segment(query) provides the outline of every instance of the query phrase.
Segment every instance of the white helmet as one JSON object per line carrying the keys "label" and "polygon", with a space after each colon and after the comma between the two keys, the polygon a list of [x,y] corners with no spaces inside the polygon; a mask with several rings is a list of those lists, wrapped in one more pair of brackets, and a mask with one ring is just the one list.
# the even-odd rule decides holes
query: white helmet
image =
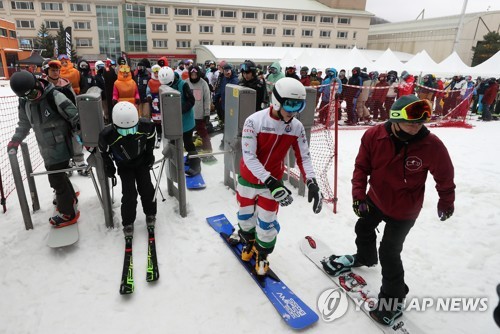
{"label": "white helmet", "polygon": [[161,68],[161,66],[157,64],[156,64],[152,66],[151,69],[152,72],[159,72]]}
{"label": "white helmet", "polygon": [[137,108],[130,102],[123,101],[118,103],[113,107],[112,114],[113,124],[118,128],[126,129],[131,128],[137,125],[139,119],[138,114]]}
{"label": "white helmet", "polygon": [[161,68],[158,74],[158,79],[162,85],[163,84],[170,86],[173,84],[175,77],[174,71],[170,67],[166,66]]}
{"label": "white helmet", "polygon": [[99,61],[96,61],[94,65],[96,69],[98,69],[102,67],[103,69],[105,66],[105,65],[103,61],[97,60]]}
{"label": "white helmet", "polygon": [[272,100],[272,105],[274,110],[278,110],[282,108],[286,111],[290,113],[298,113],[302,112],[305,107],[306,92],[305,88],[301,82],[296,79],[290,77],[286,77],[281,79],[276,82],[273,89]]}

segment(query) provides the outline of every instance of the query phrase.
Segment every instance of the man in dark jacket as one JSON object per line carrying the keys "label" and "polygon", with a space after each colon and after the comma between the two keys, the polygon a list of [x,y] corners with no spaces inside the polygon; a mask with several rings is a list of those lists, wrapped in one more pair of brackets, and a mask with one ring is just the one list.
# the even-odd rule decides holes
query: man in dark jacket
{"label": "man in dark jacket", "polygon": [[150,74],[146,71],[146,64],[141,60],[137,65],[137,72],[135,78],[136,83],[139,91],[140,101],[138,109],[141,117],[147,118],[151,118],[149,104],[146,92],[150,78]]}
{"label": "man in dark jacket", "polygon": [[[79,120],[77,108],[64,94],[55,89],[54,85],[43,79],[36,79],[32,73],[25,71],[21,71],[13,74],[10,80],[11,88],[19,98],[19,118],[18,125],[12,138],[8,145],[8,154],[16,154],[19,145],[33,129],[47,172],[68,168],[69,160],[73,157],[72,140],[73,133],[76,133]],[[75,193],[66,173],[62,172],[48,175],[50,185],[55,190],[58,211],[56,215],[49,220],[54,227],[61,227],[73,224],[78,220],[80,213],[76,208],[77,199]]]}
{"label": "man in dark jacket", "polygon": [[254,89],[256,92],[256,111],[263,110],[263,104],[266,91],[265,83],[257,76],[257,68],[254,62],[250,60],[245,60],[245,62],[240,65],[240,70],[242,75],[242,79],[238,85]]}
{"label": "man in dark jacket", "polygon": [[96,85],[96,84],[94,76],[91,73],[90,67],[89,63],[85,60],[81,59],[78,63],[78,69],[80,73],[80,94],[85,94],[91,86],[92,87]]}
{"label": "man in dark jacket", "polygon": [[369,313],[375,320],[385,325],[392,325],[395,319],[402,315],[402,306],[409,289],[404,280],[404,271],[400,255],[407,235],[418,217],[423,205],[426,179],[429,172],[433,175],[439,197],[437,212],[439,219],[443,221],[451,217],[454,211],[455,189],[453,164],[446,148],[440,139],[422,124],[431,118],[432,106],[428,100],[419,100],[415,95],[407,95],[400,98],[394,103],[390,112],[390,121],[368,129],[362,137],[359,151],[355,161],[352,183],[353,210],[359,218],[355,226],[357,254],[338,257],[332,256],[325,264],[325,270],[334,276],[358,266],[372,266],[377,264],[376,228],[382,221],[386,223],[378,252],[382,269],[382,284],[379,295],[379,304]]}

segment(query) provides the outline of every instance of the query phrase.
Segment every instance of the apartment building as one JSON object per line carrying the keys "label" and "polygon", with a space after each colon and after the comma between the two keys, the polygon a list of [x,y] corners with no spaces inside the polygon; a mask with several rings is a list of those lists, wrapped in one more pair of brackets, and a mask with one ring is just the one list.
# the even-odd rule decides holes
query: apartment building
{"label": "apartment building", "polygon": [[275,0],[271,1],[255,0],[250,3],[242,0],[215,0],[141,1],[102,0],[90,3],[74,1],[12,1],[0,0],[0,16],[5,16],[15,22],[20,48],[34,48],[38,30],[43,23],[54,36],[60,27],[71,27],[73,46],[79,56],[90,58],[100,55],[115,58],[123,54],[132,59],[146,57],[153,59],[165,56],[172,59],[195,58],[194,48],[199,45],[219,45],[318,48],[366,48],[371,14],[365,10],[366,0],[318,0]]}

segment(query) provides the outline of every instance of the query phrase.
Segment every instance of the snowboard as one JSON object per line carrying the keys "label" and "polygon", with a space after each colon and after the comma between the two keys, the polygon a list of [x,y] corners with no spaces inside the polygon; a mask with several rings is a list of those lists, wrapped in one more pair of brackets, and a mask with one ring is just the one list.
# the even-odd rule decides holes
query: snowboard
{"label": "snowboard", "polygon": [[[75,244],[79,239],[78,222],[69,226],[61,227],[55,227],[49,224],[50,228],[47,240],[47,246],[51,248],[57,248],[69,246]],[[80,193],[79,189],[74,185],[73,186],[74,190],[77,197],[79,197]],[[54,205],[53,216],[57,214],[57,208],[55,204],[55,198],[53,201]]]}
{"label": "snowboard", "polygon": [[[200,190],[206,188],[206,184],[201,173],[198,174],[193,176],[185,175],[186,181],[186,187],[191,190]],[[187,160],[187,156],[185,156],[184,159],[184,165],[185,173],[189,168],[190,167],[186,164]]]}
{"label": "snowboard", "polygon": [[264,278],[260,278],[254,273],[253,269],[255,265],[255,259],[246,262],[241,259],[242,245],[240,243],[235,246],[230,245],[227,241],[227,237],[233,233],[234,228],[224,214],[206,218],[209,225],[219,234],[226,244],[251,276],[276,309],[287,325],[294,329],[303,329],[317,322],[319,318],[317,314],[311,309],[284,284],[270,268],[268,274]]}
{"label": "snowboard", "polygon": [[363,300],[364,302],[360,305],[362,310],[383,333],[390,334],[420,334],[425,333],[420,329],[404,315],[396,320],[392,326],[385,326],[372,319],[369,313],[369,309],[375,305],[377,301],[377,293],[371,292],[366,280],[360,275],[352,271],[345,272],[337,276],[332,276],[326,273],[323,268],[322,261],[335,253],[327,245],[317,238],[308,236],[301,240],[300,246],[302,253],[307,257],[328,277],[339,287],[342,288],[351,299],[357,301]]}

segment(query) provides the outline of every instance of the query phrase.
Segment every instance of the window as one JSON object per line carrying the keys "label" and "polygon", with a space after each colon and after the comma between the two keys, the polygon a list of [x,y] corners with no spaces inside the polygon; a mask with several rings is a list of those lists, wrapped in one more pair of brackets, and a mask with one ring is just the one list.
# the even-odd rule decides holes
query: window
{"label": "window", "polygon": [[276,42],[264,42],[261,44],[265,47],[274,47],[275,43]]}
{"label": "window", "polygon": [[17,36],[16,31],[10,30],[9,31],[9,37],[12,38],[16,38]]}
{"label": "window", "polygon": [[350,20],[352,20],[348,17],[338,17],[337,23],[340,24],[350,24]]}
{"label": "window", "polygon": [[323,48],[327,49],[331,47],[330,46],[329,44],[320,44],[319,43],[318,48]]}
{"label": "window", "polygon": [[329,38],[331,35],[331,31],[329,30],[320,30],[320,37],[325,38]]}
{"label": "window", "polygon": [[152,23],[152,31],[155,32],[167,32],[167,24],[161,23]]}
{"label": "window", "polygon": [[153,48],[168,48],[168,40],[164,39],[153,39]]}
{"label": "window", "polygon": [[61,11],[63,10],[63,6],[62,3],[44,2],[42,2],[41,5],[41,10],[44,11]]}
{"label": "window", "polygon": [[312,48],[312,43],[301,43],[301,48]]}
{"label": "window", "polygon": [[58,29],[63,26],[62,23],[62,21],[45,21],[45,25],[47,29]]}
{"label": "window", "polygon": [[91,10],[90,4],[70,4],[70,11],[73,12],[90,12]]}
{"label": "window", "polygon": [[19,43],[19,47],[22,49],[33,49],[34,47],[34,39],[32,38],[20,38],[18,39]]}
{"label": "window", "polygon": [[244,42],[246,41],[242,42],[242,46],[255,46],[255,42]]}
{"label": "window", "polygon": [[34,21],[32,20],[16,20],[16,26],[17,28],[34,29]]}
{"label": "window", "polygon": [[3,1],[1,0],[0,1],[0,9],[4,9]]}
{"label": "window", "polygon": [[191,16],[192,14],[192,9],[186,8],[175,8],[175,16]]}
{"label": "window", "polygon": [[179,32],[183,32],[185,33],[190,32],[190,25],[188,24],[177,24],[176,27],[176,31]]}
{"label": "window", "polygon": [[200,27],[198,28],[200,28],[199,32],[202,33],[213,33],[213,26],[209,25],[200,25]]}
{"label": "window", "polygon": [[282,47],[294,47],[294,43],[282,43]]}
{"label": "window", "polygon": [[313,30],[311,29],[303,29],[302,32],[302,37],[312,37],[313,35]]}
{"label": "window", "polygon": [[74,24],[74,29],[77,30],[90,30],[90,22],[88,21],[75,21]]}
{"label": "window", "polygon": [[214,10],[206,9],[199,9],[198,12],[198,16],[203,17],[215,17],[215,12]]}
{"label": "window", "polygon": [[333,17],[331,16],[321,16],[320,21],[322,23],[333,23]]}
{"label": "window", "polygon": [[189,40],[177,40],[177,48],[190,48],[191,46],[190,47],[191,41]]}
{"label": "window", "polygon": [[283,21],[297,21],[297,15],[295,14],[283,14]]}
{"label": "window", "polygon": [[221,45],[226,46],[234,46],[235,44],[235,42],[233,41],[221,41]]}
{"label": "window", "polygon": [[246,11],[242,12],[242,18],[245,19],[251,19],[255,20],[258,19],[258,15],[257,12],[244,12]]}
{"label": "window", "polygon": [[338,31],[337,34],[337,38],[340,39],[347,39],[348,37],[348,32],[344,31]]}
{"label": "window", "polygon": [[221,10],[220,14],[222,15],[219,15],[223,18],[236,18],[236,11],[231,11]]}
{"label": "window", "polygon": [[356,39],[357,35],[357,32],[353,32],[353,37],[351,38]]}
{"label": "window", "polygon": [[150,7],[150,14],[153,15],[168,15],[168,8],[166,7]]}
{"label": "window", "polygon": [[264,35],[274,36],[275,34],[276,29],[274,28],[264,28],[264,32],[263,30]]}
{"label": "window", "polygon": [[255,35],[255,32],[256,28],[254,27],[243,27],[243,34],[246,35]]}
{"label": "window", "polygon": [[7,37],[7,29],[1,28],[0,29],[0,36]]}
{"label": "window", "polygon": [[336,49],[347,49],[347,45],[341,44],[336,44]]}
{"label": "window", "polygon": [[263,15],[263,19],[266,20],[271,20],[276,21],[278,18],[277,13],[264,13]]}
{"label": "window", "polygon": [[76,46],[79,47],[92,47],[92,39],[88,38],[76,38]]}
{"label": "window", "polygon": [[316,17],[311,15],[302,15],[302,22],[315,22]]}
{"label": "window", "polygon": [[34,10],[34,7],[33,2],[23,1],[11,1],[11,9],[18,10]]}
{"label": "window", "polygon": [[294,36],[294,29],[290,28],[284,28],[283,31],[283,36]]}
{"label": "window", "polygon": [[213,41],[211,40],[200,40],[199,43],[201,45],[213,45]]}
{"label": "window", "polygon": [[233,26],[222,26],[222,34],[234,34],[235,32],[235,27]]}

